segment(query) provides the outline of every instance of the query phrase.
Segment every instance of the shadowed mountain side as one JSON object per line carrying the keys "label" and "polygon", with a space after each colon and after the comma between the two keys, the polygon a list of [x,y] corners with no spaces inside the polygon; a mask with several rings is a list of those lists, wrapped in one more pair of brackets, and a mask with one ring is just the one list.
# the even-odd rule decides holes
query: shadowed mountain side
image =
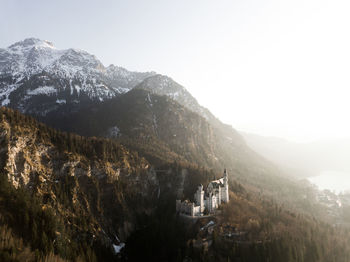
{"label": "shadowed mountain side", "polygon": [[134,89],[126,94],[70,115],[62,116],[52,115],[44,120],[47,124],[65,131],[75,132],[82,135],[111,137],[123,143],[136,150],[150,161],[158,164],[164,161],[184,161],[194,163],[201,166],[221,171],[222,167],[226,167],[231,170],[230,174],[240,181],[248,183],[258,188],[263,188],[274,194],[281,189],[281,185],[292,182],[282,177],[280,171],[272,164],[257,154],[246,145],[242,137],[237,134],[232,128],[223,124],[219,127],[210,125],[207,120],[167,97],[155,95],[140,89]]}

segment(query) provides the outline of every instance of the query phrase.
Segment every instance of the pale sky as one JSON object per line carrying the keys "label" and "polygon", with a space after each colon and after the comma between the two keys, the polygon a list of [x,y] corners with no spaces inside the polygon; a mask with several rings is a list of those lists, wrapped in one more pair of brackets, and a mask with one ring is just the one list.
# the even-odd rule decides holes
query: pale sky
{"label": "pale sky", "polygon": [[123,1],[37,0],[0,0],[1,15],[0,36],[0,46],[5,47],[27,37],[35,37],[51,41],[60,49],[73,47],[83,49],[97,56],[105,65],[114,64],[138,71],[155,71],[169,76],[184,86],[205,106],[222,120],[237,129],[270,136],[277,136],[298,141],[307,141],[322,138],[333,138],[350,137],[350,76],[350,1],[340,0],[199,0],[127,0]]}

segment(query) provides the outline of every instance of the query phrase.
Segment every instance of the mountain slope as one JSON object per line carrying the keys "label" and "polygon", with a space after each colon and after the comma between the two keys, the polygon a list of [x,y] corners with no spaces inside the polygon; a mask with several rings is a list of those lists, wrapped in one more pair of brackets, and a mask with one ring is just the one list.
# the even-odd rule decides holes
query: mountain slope
{"label": "mountain slope", "polygon": [[47,119],[46,122],[51,125],[60,129],[70,131],[89,136],[105,136],[125,140],[142,141],[151,149],[153,146],[162,150],[168,148],[168,152],[163,152],[159,155],[173,155],[173,160],[186,160],[190,162],[196,162],[203,165],[211,165],[218,166],[218,162],[213,155],[214,145],[209,144],[214,141],[212,129],[205,119],[188,110],[174,101],[164,96],[153,95],[144,90],[139,89],[135,89],[121,96],[110,100],[90,108],[68,116]]}
{"label": "mountain slope", "polygon": [[155,94],[162,96],[166,96],[174,100],[188,109],[196,113],[205,118],[208,122],[214,126],[217,126],[222,124],[208,109],[200,105],[196,99],[181,85],[168,76],[158,74],[146,78],[138,85],[134,88],[143,89]]}
{"label": "mountain slope", "polygon": [[[147,260],[173,261],[187,259],[201,260],[205,257],[210,261],[225,261],[229,258],[234,261],[347,261],[349,256],[347,231],[329,226],[316,220],[314,216],[298,215],[287,202],[282,205],[267,196],[245,187],[230,179],[230,202],[222,208],[222,216],[211,217],[196,223],[182,223],[175,215],[175,198],[178,191],[186,197],[192,194],[198,183],[208,183],[215,173],[192,167],[185,167],[175,163],[154,167],[161,169],[157,172],[148,167],[149,162],[123,146],[111,140],[85,137],[59,132],[37,122],[32,118],[6,108],[0,108],[0,155],[0,233],[3,239],[20,242],[14,246],[12,242],[0,244],[0,258],[7,262],[9,257],[31,261],[60,261],[60,257],[69,261],[117,261],[121,259],[130,261]],[[149,98],[155,108],[169,99],[153,95],[142,90],[132,90],[128,98],[148,106]],[[204,222],[214,219],[216,224],[211,234],[209,230],[200,230],[205,226]],[[126,240],[125,252],[116,256],[112,248],[119,250]],[[188,110],[184,117],[205,119]],[[171,100],[172,108],[185,108]],[[141,97],[146,103],[135,100],[134,96]],[[320,208],[310,202],[310,208]],[[234,233],[234,237],[228,237],[228,233]],[[161,113],[154,109],[155,115]]]}
{"label": "mountain slope", "polygon": [[231,177],[260,189],[278,195],[281,199],[295,189],[296,184],[292,186],[293,182],[280,176],[280,170],[254,152],[245,144],[243,139],[229,129],[219,128],[212,125],[204,118],[169,98],[165,96],[159,96],[141,89],[134,89],[123,95],[74,114],[49,118],[45,121],[51,126],[67,131],[89,136],[102,136],[112,138],[132,148],[155,164],[171,161],[191,163],[220,172],[224,166],[229,169]]}
{"label": "mountain slope", "polygon": [[[49,219],[55,217],[52,228],[44,229],[49,230],[50,234],[46,233],[45,239],[51,243],[43,252],[47,254],[51,252],[60,253],[68,260],[80,253],[78,245],[69,246],[69,253],[53,243],[60,243],[67,246],[69,242],[85,244],[94,250],[93,246],[99,246],[98,250],[105,250],[105,255],[112,254],[112,244],[119,244],[119,240],[124,242],[137,222],[136,217],[137,213],[151,212],[154,208],[152,200],[157,197],[158,181],[154,172],[148,170],[149,164],[146,160],[117,143],[103,139],[81,137],[76,135],[62,133],[38,123],[32,118],[27,117],[6,108],[0,108],[0,142],[2,150],[0,152],[0,164],[1,186],[8,180],[11,186],[29,194],[24,200],[8,202],[12,197],[5,201],[0,197],[1,219],[17,230],[23,227],[17,234],[31,244],[33,249],[38,247],[38,238],[42,241],[41,235],[37,236],[41,229],[33,226],[33,221],[18,221],[20,217],[11,215],[14,207],[17,212],[31,212],[28,216],[32,216],[33,211],[25,211],[29,203],[19,204],[32,196],[38,201],[39,208],[50,210]],[[38,217],[36,223],[39,227],[39,223],[45,223],[44,217]],[[9,194],[21,196],[14,188]]]}
{"label": "mountain slope", "polygon": [[[141,89],[146,90],[154,94],[168,97],[177,102],[185,108],[191,111],[204,118],[214,131],[216,136],[215,137],[216,140],[220,141],[221,146],[225,148],[229,145],[232,149],[225,149],[227,154],[237,154],[241,150],[243,154],[248,151],[250,151],[250,149],[246,147],[246,144],[243,138],[235,129],[230,126],[223,123],[217,118],[206,108],[200,105],[194,97],[182,86],[169,77],[161,75],[156,75],[147,78],[137,86],[136,85],[135,89]],[[226,166],[230,164],[225,163]]]}

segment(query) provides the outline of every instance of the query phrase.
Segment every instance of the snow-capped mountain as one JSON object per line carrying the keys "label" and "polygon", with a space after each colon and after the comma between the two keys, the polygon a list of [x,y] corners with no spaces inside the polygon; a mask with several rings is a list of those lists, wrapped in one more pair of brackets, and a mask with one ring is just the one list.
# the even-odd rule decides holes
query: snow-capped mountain
{"label": "snow-capped mountain", "polygon": [[44,121],[55,113],[60,115],[78,111],[81,109],[126,93],[134,88],[144,89],[158,95],[165,95],[203,117],[214,126],[221,128],[222,124],[209,110],[201,106],[193,96],[182,86],[169,77],[151,72],[132,72],[119,66],[111,65],[106,67],[94,56],[82,50],[74,49],[58,50],[51,42],[33,38],[29,38],[12,45],[5,49],[0,49],[0,105],[7,106],[35,116]]}
{"label": "snow-capped mountain", "polygon": [[50,42],[33,38],[29,38],[12,45],[5,49],[0,49],[0,104],[8,106],[18,109],[23,112],[39,115],[44,115],[52,111],[63,105],[68,104],[72,106],[83,103],[94,101],[102,101],[126,92],[141,82],[146,78],[155,74],[154,72],[148,72],[144,73],[136,72],[131,72],[121,67],[111,65],[106,67],[94,56],[82,50],[76,49],[59,50]]}
{"label": "snow-capped mountain", "polygon": [[45,71],[60,74],[65,77],[72,77],[78,73],[91,73],[89,72],[101,73],[104,68],[100,61],[97,60],[95,56],[91,55],[84,51],[75,49],[61,50],[57,50],[51,42],[41,40],[32,38],[30,38],[14,44],[5,49],[1,49],[1,65],[0,69],[2,72],[9,73],[15,76],[17,80],[22,80],[22,78],[31,76]]}
{"label": "snow-capped mountain", "polygon": [[30,114],[42,121],[46,122],[50,119],[80,111],[82,108],[91,107],[120,95],[127,93],[133,88],[144,89],[154,94],[167,96],[194,112],[205,118],[212,126],[224,133],[223,136],[233,141],[242,141],[235,130],[219,121],[209,110],[201,106],[193,96],[182,86],[169,77],[151,72],[132,72],[120,67],[113,65],[106,67],[94,56],[82,50],[74,49],[58,50],[51,42],[30,38],[14,44],[5,49],[0,49],[0,105],[7,106],[19,110],[23,113]]}
{"label": "snow-capped mountain", "polygon": [[51,42],[33,38],[29,38],[12,45],[5,49],[0,49],[0,105],[11,107],[36,116],[44,116],[51,112],[66,112],[75,111],[84,105],[94,102],[103,101],[127,92],[135,87],[145,89],[159,95],[165,95],[169,97],[204,117],[208,120],[214,118],[210,112],[199,105],[195,98],[182,86],[169,77],[150,72],[132,72],[120,67],[113,65],[106,67],[94,56],[82,50],[74,49],[58,50]]}

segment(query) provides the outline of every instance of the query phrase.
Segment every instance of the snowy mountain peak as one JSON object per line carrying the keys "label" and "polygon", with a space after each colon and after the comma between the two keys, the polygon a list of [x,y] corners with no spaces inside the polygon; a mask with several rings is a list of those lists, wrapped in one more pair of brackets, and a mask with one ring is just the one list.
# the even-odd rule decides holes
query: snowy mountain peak
{"label": "snowy mountain peak", "polygon": [[51,42],[34,38],[28,38],[10,46],[6,49],[0,49],[0,75],[12,75],[16,83],[24,79],[28,79],[34,75],[45,72],[63,78],[77,77],[86,79],[88,73],[103,73],[105,69],[101,62],[94,56],[85,51],[77,49],[57,50]]}
{"label": "snowy mountain peak", "polygon": [[[51,42],[34,38],[28,38],[3,49],[0,48],[0,105],[14,107],[25,113],[42,114],[46,114],[51,111],[55,110],[64,105],[75,107],[82,103],[88,103],[94,101],[102,101],[127,92],[140,83],[146,78],[155,74],[151,72],[142,73],[129,71],[121,67],[115,66],[110,66],[107,68],[93,55],[85,51],[73,48],[62,50],[56,49]],[[41,109],[39,100],[43,101],[47,104],[44,110]],[[65,101],[65,103],[59,103],[56,101]]]}
{"label": "snowy mountain peak", "polygon": [[55,49],[53,43],[46,40],[43,40],[35,38],[28,38],[21,41],[17,42],[9,46],[8,49],[13,50],[25,49],[36,48],[48,48]]}

